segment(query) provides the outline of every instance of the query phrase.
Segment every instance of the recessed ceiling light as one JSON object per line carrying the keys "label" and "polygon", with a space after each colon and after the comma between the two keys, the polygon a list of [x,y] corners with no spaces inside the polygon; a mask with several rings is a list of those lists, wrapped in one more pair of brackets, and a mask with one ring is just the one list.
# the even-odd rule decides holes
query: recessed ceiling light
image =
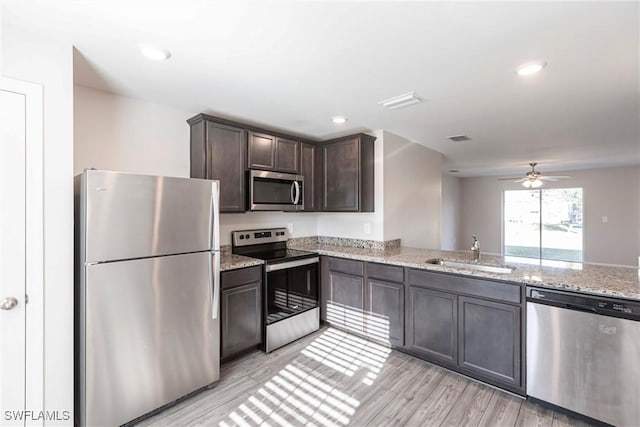
{"label": "recessed ceiling light", "polygon": [[161,61],[169,59],[171,55],[170,51],[164,48],[159,47],[155,45],[149,44],[143,43],[145,44],[139,44],[139,49],[141,54],[147,58],[152,60]]}
{"label": "recessed ceiling light", "polygon": [[378,102],[378,104],[386,108],[393,109],[401,108],[406,106],[413,105],[418,103],[423,102],[423,98],[418,95],[414,92],[411,92],[404,94]]}
{"label": "recessed ceiling light", "polygon": [[344,116],[333,116],[331,119],[334,124],[344,124],[347,122],[348,118]]}
{"label": "recessed ceiling light", "polygon": [[533,75],[541,71],[547,64],[546,62],[542,61],[538,61],[534,62],[529,62],[522,65],[518,67],[517,72],[518,76],[528,76]]}

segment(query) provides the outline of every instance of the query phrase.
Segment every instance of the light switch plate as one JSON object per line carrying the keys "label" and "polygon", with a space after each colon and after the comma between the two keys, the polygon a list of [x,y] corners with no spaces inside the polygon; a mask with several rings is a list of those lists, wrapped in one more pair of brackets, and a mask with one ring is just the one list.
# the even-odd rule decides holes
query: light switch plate
{"label": "light switch plate", "polygon": [[602,223],[606,223],[608,222],[608,218],[607,216],[603,216],[601,217]]}
{"label": "light switch plate", "polygon": [[371,234],[371,224],[369,223],[365,223],[364,226],[364,234]]}

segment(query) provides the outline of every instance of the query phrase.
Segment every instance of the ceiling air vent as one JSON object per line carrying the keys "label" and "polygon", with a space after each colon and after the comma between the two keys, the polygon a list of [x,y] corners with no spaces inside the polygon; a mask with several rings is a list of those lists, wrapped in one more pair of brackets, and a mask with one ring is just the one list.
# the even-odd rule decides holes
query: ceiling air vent
{"label": "ceiling air vent", "polygon": [[456,142],[470,141],[471,139],[471,138],[465,135],[453,135],[455,136],[450,136],[446,138],[450,140]]}
{"label": "ceiling air vent", "polygon": [[391,109],[395,109],[413,105],[418,103],[423,102],[423,98],[418,95],[414,92],[410,92],[405,94],[404,94],[378,102],[378,104],[386,108]]}

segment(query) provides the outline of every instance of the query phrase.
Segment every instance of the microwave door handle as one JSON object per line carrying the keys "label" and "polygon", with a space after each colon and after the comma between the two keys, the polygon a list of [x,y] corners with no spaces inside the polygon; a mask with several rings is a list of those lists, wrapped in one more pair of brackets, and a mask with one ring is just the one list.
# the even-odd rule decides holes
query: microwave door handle
{"label": "microwave door handle", "polygon": [[293,185],[295,189],[295,197],[293,201],[294,206],[295,205],[298,205],[300,197],[300,186],[298,181],[294,181],[293,184]]}
{"label": "microwave door handle", "polygon": [[295,182],[296,181],[292,182],[290,189],[290,199],[293,205],[294,204],[295,206]]}

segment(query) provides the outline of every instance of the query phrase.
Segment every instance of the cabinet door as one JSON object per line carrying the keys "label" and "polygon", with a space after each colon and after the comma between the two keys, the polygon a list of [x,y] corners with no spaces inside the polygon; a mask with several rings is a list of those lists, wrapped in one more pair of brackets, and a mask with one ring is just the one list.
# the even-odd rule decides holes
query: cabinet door
{"label": "cabinet door", "polygon": [[360,138],[353,138],[331,143],[322,146],[323,154],[323,204],[322,209],[326,211],[350,211],[357,212],[359,208],[360,186]]}
{"label": "cabinet door", "polygon": [[289,140],[282,138],[276,138],[275,169],[280,172],[298,174],[300,171],[299,158],[300,142]]}
{"label": "cabinet door", "polygon": [[304,211],[315,211],[319,210],[320,204],[320,193],[321,195],[320,183],[318,176],[320,172],[320,159],[317,153],[317,147],[314,145],[306,143],[301,143],[301,152],[300,173],[304,178],[304,190],[303,194],[304,198]]}
{"label": "cabinet door", "polygon": [[365,309],[366,333],[370,338],[389,344],[396,346],[402,346],[404,342],[404,285],[400,283],[395,283],[369,278],[367,281],[367,303]]}
{"label": "cabinet door", "polygon": [[405,342],[408,349],[429,359],[454,366],[457,362],[457,296],[455,295],[414,286],[409,286],[407,301],[408,308],[407,313],[407,324]]}
{"label": "cabinet door", "polygon": [[206,176],[202,178],[220,180],[220,212],[246,212],[246,176],[245,172],[246,152],[246,132],[242,129],[207,121],[206,126]]}
{"label": "cabinet door", "polygon": [[248,141],[248,147],[249,151],[248,160],[249,168],[254,169],[271,170],[275,170],[276,166],[275,162],[276,144],[276,139],[274,136],[252,132],[249,132]]}
{"label": "cabinet door", "polygon": [[250,348],[257,346],[262,340],[262,323],[261,282],[258,281],[244,285],[222,290],[221,297],[221,325],[222,359],[227,358]]}
{"label": "cabinet door", "polygon": [[364,318],[363,314],[364,306],[364,278],[362,277],[333,271],[329,271],[328,292],[326,303],[326,321],[331,324],[349,331],[360,333],[364,333]]}
{"label": "cabinet door", "polygon": [[246,199],[245,192],[246,185],[245,181],[246,157],[246,133],[243,129],[206,120],[201,120],[191,124],[191,147],[190,176],[194,178],[220,180],[220,212],[245,212]]}
{"label": "cabinet door", "polygon": [[461,368],[471,371],[477,377],[484,378],[505,384],[519,387],[521,383],[521,324],[520,319],[521,311],[520,307],[461,296],[459,300],[459,317],[460,321],[459,338],[459,364]]}

